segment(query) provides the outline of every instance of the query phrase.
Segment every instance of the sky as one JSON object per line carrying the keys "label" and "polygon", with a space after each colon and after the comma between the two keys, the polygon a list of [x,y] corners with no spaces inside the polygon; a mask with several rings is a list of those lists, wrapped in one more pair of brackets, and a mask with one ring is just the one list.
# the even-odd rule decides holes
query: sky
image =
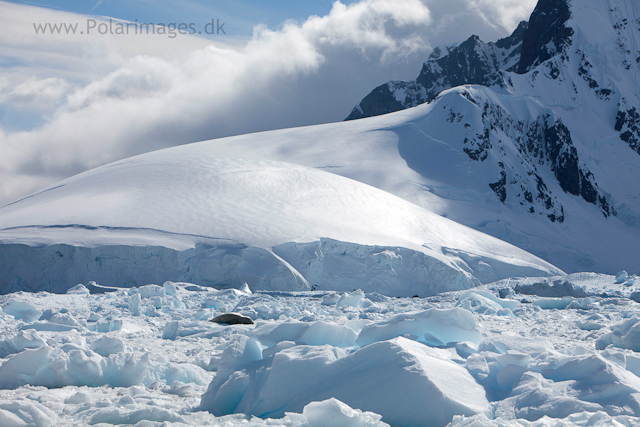
{"label": "sky", "polygon": [[[173,1],[73,0],[0,1],[0,207],[65,178],[100,165],[145,152],[197,141],[266,130],[341,121],[370,90],[391,79],[415,79],[433,47],[461,42],[475,33],[488,42],[508,35],[520,20],[528,18],[537,0],[314,0],[201,0]],[[138,34],[136,24],[154,24],[154,34]]]}

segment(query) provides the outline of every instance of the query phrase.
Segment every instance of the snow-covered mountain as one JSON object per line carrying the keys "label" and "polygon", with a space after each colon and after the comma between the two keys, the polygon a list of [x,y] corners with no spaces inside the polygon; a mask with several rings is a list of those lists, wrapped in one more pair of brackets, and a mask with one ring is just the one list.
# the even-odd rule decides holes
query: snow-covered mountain
{"label": "snow-covered mountain", "polygon": [[417,82],[390,83],[394,88],[421,86],[416,92],[389,91],[371,105],[392,97],[405,107],[419,103],[407,99],[429,100],[438,90],[466,81],[484,85],[464,85],[442,91],[432,102],[383,116],[316,127],[253,135],[208,142],[221,156],[238,155],[279,160],[321,168],[376,186],[449,218],[515,244],[570,272],[589,270],[613,273],[625,268],[632,269],[640,251],[640,105],[638,78],[640,74],[640,4],[633,0],[541,0],[527,24],[522,24],[510,38],[486,45],[474,37],[426,62]]}
{"label": "snow-covered mountain", "polygon": [[435,48],[415,81],[390,81],[376,88],[356,106],[346,120],[351,120],[375,116],[413,107],[432,100],[444,90],[466,84],[490,85],[499,78],[499,71],[504,70],[514,71],[518,68],[523,37],[528,26],[528,22],[521,22],[515,31],[510,36],[493,43],[485,43],[474,35],[462,43],[455,45]]}
{"label": "snow-covered mountain", "polygon": [[[640,66],[640,4],[630,0],[541,1],[527,24],[522,24],[510,38],[486,45],[473,38],[424,66],[433,74],[445,65],[452,70],[468,50],[478,54],[455,78],[433,80],[435,90],[484,68],[486,85],[465,85],[445,90],[429,103],[387,115],[339,123],[253,134],[198,143],[137,157],[88,172],[0,209],[0,258],[5,292],[42,289],[61,291],[80,282],[96,280],[105,284],[134,285],[171,280],[234,288],[245,282],[258,289],[306,289],[314,286],[348,291],[359,287],[392,295],[429,295],[447,289],[458,289],[515,275],[543,275],[563,271],[635,272],[640,246],[640,182],[638,73]],[[445,217],[518,246],[522,251],[438,217]]]}
{"label": "snow-covered mountain", "polygon": [[63,292],[70,287],[93,280],[105,285],[136,286],[172,279],[221,288],[238,287],[247,282],[252,289],[299,290],[319,289],[348,290],[360,288],[395,296],[432,295],[445,290],[463,289],[514,275],[547,275],[561,272],[557,268],[513,246],[439,216],[379,189],[333,174],[301,166],[270,161],[221,158],[206,144],[197,144],[147,154],[89,171],[0,209],[0,261],[4,293],[21,290],[45,290]]}

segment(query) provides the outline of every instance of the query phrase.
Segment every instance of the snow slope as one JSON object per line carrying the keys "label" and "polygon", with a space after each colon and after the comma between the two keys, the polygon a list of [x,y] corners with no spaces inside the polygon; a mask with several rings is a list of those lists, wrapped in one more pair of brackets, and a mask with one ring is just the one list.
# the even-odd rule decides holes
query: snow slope
{"label": "snow slope", "polygon": [[462,289],[516,275],[547,275],[561,272],[557,268],[515,247],[441,217],[386,192],[340,176],[315,169],[272,161],[220,158],[207,145],[192,145],[139,156],[86,172],[0,209],[0,262],[5,292],[21,290],[46,290],[62,292],[74,285],[94,280],[105,285],[138,286],[161,281],[163,277],[217,287],[237,287],[245,282],[255,289],[302,290],[311,288],[352,290],[357,287],[390,295],[431,295],[446,290]]}
{"label": "snow slope", "polygon": [[[589,270],[613,274],[622,269],[633,270],[640,251],[640,98],[638,91],[640,70],[640,6],[636,0],[544,0],[537,6],[523,35],[523,54],[516,72],[488,67],[496,72],[485,79],[491,86],[461,86],[443,91],[433,102],[391,114],[342,123],[248,135],[199,143],[221,157],[246,157],[284,161],[322,169],[378,187],[446,217],[509,242],[570,272]],[[481,43],[474,39],[473,50]],[[458,49],[455,58],[466,52]]]}

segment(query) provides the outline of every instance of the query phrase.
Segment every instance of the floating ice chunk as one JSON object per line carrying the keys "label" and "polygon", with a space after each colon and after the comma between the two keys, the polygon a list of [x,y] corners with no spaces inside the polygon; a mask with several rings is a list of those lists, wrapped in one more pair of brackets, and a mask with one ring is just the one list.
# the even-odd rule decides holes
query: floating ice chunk
{"label": "floating ice chunk", "polygon": [[105,423],[103,424],[122,425],[131,425],[136,424],[143,425],[144,421],[148,421],[162,423],[186,423],[185,419],[177,413],[168,409],[153,407],[147,407],[131,409],[125,408],[115,408],[112,407],[100,409],[91,416],[89,423],[90,425]]}
{"label": "floating ice chunk", "polygon": [[215,401],[211,411],[214,415],[219,414],[232,414],[241,400],[250,379],[247,375],[237,372],[238,368],[242,367],[248,363],[257,361],[262,359],[262,350],[256,339],[242,335],[235,335],[232,339],[230,345],[225,348],[218,366],[216,375],[210,384],[207,392],[203,395],[202,402]]}
{"label": "floating ice chunk", "polygon": [[96,322],[96,328],[98,332],[109,332],[121,330],[124,322],[120,319],[115,319],[110,316],[103,320]]}
{"label": "floating ice chunk", "polygon": [[358,333],[366,326],[374,322],[368,319],[350,319],[344,323],[344,326],[348,327],[352,329],[357,333]]}
{"label": "floating ice chunk", "polygon": [[347,347],[355,345],[357,335],[354,330],[348,327],[331,323],[319,321],[312,324],[302,335],[299,340],[301,342],[310,345],[321,345],[328,344],[337,347]]}
{"label": "floating ice chunk", "polygon": [[[39,385],[51,388],[64,386],[72,383],[69,370],[69,356],[59,349],[54,349],[48,346],[44,346],[37,349],[29,349],[17,354],[6,361],[0,367],[0,388],[15,388],[26,384]],[[79,370],[78,375],[83,375],[86,382],[92,385],[98,385],[100,374],[99,366],[95,360],[91,360],[77,350],[72,350],[74,358],[78,363]]]}
{"label": "floating ice chunk", "polygon": [[258,341],[253,338],[250,338],[244,335],[233,335],[230,343],[223,352],[218,369],[217,376],[224,377],[229,375],[240,367],[248,363],[262,359],[262,349]]}
{"label": "floating ice chunk", "polygon": [[64,400],[65,405],[66,404],[77,404],[90,403],[92,400],[89,394],[82,392],[76,392],[76,393],[69,397]]}
{"label": "floating ice chunk", "polygon": [[455,348],[457,353],[460,357],[467,358],[471,355],[477,353],[478,351],[477,346],[472,343],[468,342],[458,342],[460,343],[456,343]]}
{"label": "floating ice chunk", "polygon": [[94,323],[99,321],[103,318],[102,317],[100,314],[93,312],[92,311],[89,315],[88,319],[87,317],[87,322],[92,323]]}
{"label": "floating ice chunk", "polygon": [[[480,414],[472,417],[456,416],[448,427],[610,427],[614,426],[619,427],[629,427],[637,425],[637,419],[632,417],[623,415],[617,416],[612,416],[602,411],[592,412],[587,411],[574,413],[566,417],[558,418],[557,417],[551,418],[546,416],[535,422],[531,422],[525,419],[504,419],[500,417],[496,419],[490,419],[484,414]],[[573,402],[565,401],[566,405]]]}
{"label": "floating ice chunk", "polygon": [[531,357],[536,357],[542,354],[547,353],[554,352],[555,350],[548,340],[541,338],[529,338],[516,335],[503,334],[498,337],[489,338],[482,342],[478,348],[479,351],[487,351],[502,354],[508,353],[510,351],[514,351],[531,355]]}
{"label": "floating ice chunk", "polygon": [[605,326],[601,323],[596,321],[590,320],[586,320],[584,321],[578,321],[577,320],[576,325],[579,329],[587,331],[593,331],[602,329]]}
{"label": "floating ice chunk", "polygon": [[337,347],[349,347],[355,345],[355,341],[357,336],[356,332],[350,327],[322,321],[310,323],[290,319],[283,322],[259,322],[256,327],[251,333],[251,336],[259,340],[261,344],[268,348],[273,346],[280,342],[285,341],[297,342],[310,345],[323,345],[328,344]]}
{"label": "floating ice chunk", "polygon": [[104,357],[108,357],[109,355],[119,353],[124,351],[125,347],[124,341],[119,338],[110,336],[102,336],[90,344],[90,349],[94,351]]}
{"label": "floating ice chunk", "polygon": [[205,321],[209,319],[210,317],[210,311],[207,309],[202,309],[200,310],[199,310],[193,314],[193,319],[197,320],[201,320]]}
{"label": "floating ice chunk", "polygon": [[562,297],[584,298],[589,296],[584,287],[576,285],[568,281],[555,280],[553,283],[543,282],[538,282],[531,284],[518,284],[514,287],[514,291],[520,294],[531,295],[536,295],[542,297],[553,297],[557,298]]}
{"label": "floating ice chunk", "polygon": [[[249,365],[245,364],[241,370],[236,370],[223,381],[216,375],[201,401],[201,409],[208,410],[216,416],[233,413],[244,413],[270,417],[282,417],[285,412],[300,412],[309,401],[319,401],[333,397],[354,408],[379,413],[384,421],[392,425],[412,425],[444,427],[457,414],[472,415],[487,410],[489,406],[484,390],[473,378],[466,369],[454,361],[457,357],[447,350],[436,349],[401,337],[391,340],[372,344],[346,356],[329,346],[316,347],[298,346],[279,351],[271,358]],[[230,399],[231,390],[235,395]]]}
{"label": "floating ice chunk", "polygon": [[45,321],[47,321],[51,319],[55,314],[59,312],[50,308],[49,308],[45,310],[38,320]]}
{"label": "floating ice chunk", "polygon": [[26,324],[21,327],[22,330],[34,330],[39,331],[62,332],[67,332],[73,330],[82,329],[82,326],[77,326],[51,322],[43,322],[40,321],[32,323]]}
{"label": "floating ice chunk", "polygon": [[532,303],[544,309],[550,310],[555,309],[561,310],[567,308],[574,300],[570,297],[565,297],[563,298],[542,298]]}
{"label": "floating ice chunk", "polygon": [[615,284],[621,284],[625,282],[628,278],[629,277],[628,273],[624,270],[618,272],[615,279]]}
{"label": "floating ice chunk", "polygon": [[622,342],[623,346],[621,347],[629,349],[635,352],[640,352],[640,322],[637,322],[632,326],[625,335],[621,337]]}
{"label": "floating ice chunk", "polygon": [[290,413],[286,414],[294,423],[299,420],[300,424],[307,425],[311,427],[388,427],[389,425],[381,421],[382,416],[371,412],[364,412],[358,409],[353,409],[348,405],[334,398],[329,399],[321,402],[312,402],[305,406],[301,415]]}
{"label": "floating ice chunk", "polygon": [[468,371],[476,378],[480,380],[483,380],[487,378],[490,372],[490,369],[485,357],[479,354],[471,354],[467,359],[465,365]]}
{"label": "floating ice chunk", "polygon": [[[505,390],[511,396],[498,401],[496,407],[496,412],[508,419],[521,418],[531,421],[535,421],[545,417],[557,418],[561,419],[575,412],[588,411],[595,412],[604,408],[599,404],[585,401],[577,397],[579,391],[575,390],[575,383],[571,381],[553,381],[543,377],[539,372],[525,372],[512,390]],[[514,367],[511,372],[516,372],[518,367]],[[558,427],[567,425],[559,422]],[[541,423],[541,427],[550,425]],[[553,374],[552,370],[549,374]]]}
{"label": "floating ice chunk", "polygon": [[456,307],[460,307],[472,312],[490,315],[496,315],[504,308],[499,304],[481,294],[473,292],[465,293],[458,299],[455,305]]}
{"label": "floating ice chunk", "polygon": [[142,286],[137,289],[143,299],[155,297],[163,297],[165,294],[164,288],[160,286],[153,284],[148,285]]}
{"label": "floating ice chunk", "polygon": [[336,305],[340,299],[342,297],[338,294],[333,292],[323,296],[321,303],[323,305]]}
{"label": "floating ice chunk", "polygon": [[39,310],[32,305],[26,302],[9,299],[2,307],[3,312],[7,314],[12,315],[17,320],[22,320],[27,323],[33,322],[39,319],[43,312]]}
{"label": "floating ice chunk", "polygon": [[170,387],[164,389],[163,392],[168,394],[177,395],[182,397],[186,397],[195,396],[197,393],[196,387],[192,384],[186,384],[180,381],[175,381],[171,383]]}
{"label": "floating ice chunk", "polygon": [[[474,289],[463,292],[458,299],[458,302],[462,301],[468,297],[478,295],[483,297],[489,300],[498,305],[502,308],[512,310],[516,309],[520,303],[519,301],[501,298],[499,298],[491,292]],[[511,288],[507,288],[510,290],[513,292]]]}
{"label": "floating ice chunk", "polygon": [[588,297],[586,298],[574,299],[567,305],[566,309],[570,309],[587,310],[597,309],[599,306],[593,298]]}
{"label": "floating ice chunk", "polygon": [[89,289],[82,284],[79,284],[67,290],[67,294],[85,295],[89,295],[90,293]]}
{"label": "floating ice chunk", "polygon": [[83,327],[71,314],[67,313],[55,313],[49,320],[49,322],[61,325],[66,325],[71,326],[78,329],[83,328]]}
{"label": "floating ice chunk", "polygon": [[279,352],[285,349],[292,348],[299,344],[297,344],[291,341],[282,341],[274,346],[263,350],[262,355],[263,359],[264,358],[270,357]]}
{"label": "floating ice chunk", "polygon": [[615,406],[621,409],[627,415],[640,416],[640,402],[638,398],[640,391],[640,378],[616,364],[611,362],[596,354],[573,358],[566,363],[558,367],[549,378],[557,382],[570,380],[576,382],[572,387],[577,393],[576,397],[583,401],[601,404],[605,409],[610,406]]}
{"label": "floating ice chunk", "polygon": [[337,303],[337,307],[353,307],[358,308],[362,307],[365,296],[364,292],[359,289],[350,293],[346,293],[341,296]]}
{"label": "floating ice chunk", "polygon": [[461,308],[451,309],[430,309],[425,311],[399,314],[394,316],[387,320],[371,324],[364,327],[357,338],[356,344],[364,346],[374,342],[381,341],[404,335],[415,335],[419,341],[427,343],[431,345],[440,346],[452,343],[467,341],[477,345],[482,341],[482,336],[478,330],[473,315],[468,311]]}
{"label": "floating ice chunk", "polygon": [[177,296],[177,288],[174,283],[170,282],[171,281],[166,281],[163,285],[164,294],[168,296]]}
{"label": "floating ice chunk", "polygon": [[50,427],[55,425],[57,416],[54,412],[39,403],[28,400],[13,400],[9,401],[0,401],[0,425],[3,427]]}
{"label": "floating ice chunk", "polygon": [[499,289],[499,297],[502,299],[510,298],[514,298],[515,296],[515,291],[510,287],[505,287],[507,288],[503,288]]}
{"label": "floating ice chunk", "polygon": [[22,330],[15,336],[0,342],[0,359],[12,354],[18,353],[25,349],[34,349],[46,345],[43,339],[33,330]]}
{"label": "floating ice chunk", "polygon": [[257,339],[266,347],[271,347],[282,341],[297,341],[299,339],[309,326],[309,324],[307,323],[292,319],[288,319],[287,321],[281,322],[259,322],[254,330],[252,331],[251,336]]}
{"label": "floating ice chunk", "polygon": [[252,292],[248,284],[246,282],[240,287],[239,291],[244,293],[251,296]]}
{"label": "floating ice chunk", "polygon": [[212,308],[217,310],[218,309],[224,306],[225,302],[220,299],[215,297],[209,297],[203,301],[202,306],[205,308]]}
{"label": "floating ice chunk", "polygon": [[176,339],[178,335],[179,325],[179,321],[170,321],[165,324],[162,335],[162,339],[172,340]]}
{"label": "floating ice chunk", "polygon": [[25,349],[33,349],[41,347],[47,344],[45,342],[34,330],[24,330],[26,331],[21,331],[11,340],[17,351],[21,351]]}
{"label": "floating ice chunk", "polygon": [[134,293],[131,297],[129,301],[129,309],[131,313],[132,316],[140,316],[141,314],[141,297],[139,293]]}
{"label": "floating ice chunk", "polygon": [[509,391],[513,389],[515,384],[521,379],[523,375],[527,370],[525,367],[520,366],[511,364],[507,364],[496,374],[494,386],[497,390]]}
{"label": "floating ice chunk", "polygon": [[609,345],[615,345],[616,347],[629,349],[638,352],[640,351],[640,318],[634,317],[612,327],[611,331],[601,336],[596,342],[596,349],[602,350]]}

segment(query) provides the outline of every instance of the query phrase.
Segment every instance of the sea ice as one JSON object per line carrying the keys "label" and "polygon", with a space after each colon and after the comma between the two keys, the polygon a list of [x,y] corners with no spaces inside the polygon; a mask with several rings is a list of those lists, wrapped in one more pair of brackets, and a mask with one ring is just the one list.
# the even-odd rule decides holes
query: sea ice
{"label": "sea ice", "polygon": [[67,290],[67,294],[85,295],[89,295],[90,294],[90,290],[82,284],[79,284]]}
{"label": "sea ice", "polygon": [[108,357],[112,354],[122,353],[125,349],[125,344],[123,340],[117,337],[106,335],[102,336],[91,343],[89,347],[90,349],[104,357]]}
{"label": "sea ice", "polygon": [[0,400],[0,425],[3,427],[51,427],[55,426],[57,417],[55,413],[39,403],[24,399],[25,400],[4,401]]}
{"label": "sea ice", "polygon": [[467,341],[478,345],[483,340],[477,328],[473,315],[468,311],[461,308],[452,309],[431,309],[420,312],[398,314],[386,320],[368,325],[363,328],[358,337],[356,343],[362,347],[372,343],[404,335],[412,335],[419,341],[435,346],[441,346],[453,343]]}
{"label": "sea ice", "polygon": [[22,320],[28,323],[34,322],[39,319],[43,312],[37,309],[32,305],[26,302],[22,301],[18,301],[13,299],[9,299],[2,307],[3,312],[10,315],[14,316],[18,320]]}
{"label": "sea ice", "polygon": [[388,427],[388,424],[381,421],[382,416],[371,412],[364,412],[358,409],[353,409],[346,404],[334,398],[329,399],[321,402],[312,402],[304,407],[301,415],[289,412],[285,415],[294,423],[299,423],[305,426],[307,422],[310,427]]}
{"label": "sea ice", "polygon": [[141,308],[142,303],[140,294],[139,293],[135,293],[130,297],[129,304],[129,309],[131,313],[132,316],[140,316],[141,314]]}
{"label": "sea ice", "polygon": [[303,345],[286,348],[264,360],[238,366],[231,374],[227,369],[223,378],[214,378],[201,402],[201,407],[218,416],[235,412],[259,415],[263,417],[282,417],[288,411],[300,412],[308,402],[334,397],[354,408],[373,411],[381,415],[383,420],[391,425],[444,426],[457,414],[472,415],[489,409],[484,390],[463,367],[456,362],[458,358],[452,351],[431,348],[411,340],[400,337],[387,341],[377,342],[348,355],[331,346],[312,347]]}
{"label": "sea ice", "polygon": [[615,284],[621,284],[625,282],[628,278],[629,276],[627,272],[628,271],[623,270],[619,272],[616,274]]}

